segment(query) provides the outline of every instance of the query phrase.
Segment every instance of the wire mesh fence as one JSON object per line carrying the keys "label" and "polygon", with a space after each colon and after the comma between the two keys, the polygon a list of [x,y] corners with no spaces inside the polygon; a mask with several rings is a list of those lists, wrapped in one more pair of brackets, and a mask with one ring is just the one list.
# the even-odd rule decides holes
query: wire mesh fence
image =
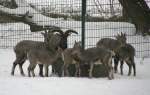
{"label": "wire mesh fence", "polygon": [[[119,0],[87,0],[86,22],[85,25],[85,47],[88,48],[93,47],[95,46],[97,41],[105,37],[114,38],[117,33],[123,32],[127,34],[127,42],[131,44],[135,47],[136,51],[136,56],[139,57],[150,57],[150,37],[144,37],[139,35],[135,35],[135,33],[136,29],[135,29],[134,25],[126,22],[122,22],[122,8],[118,1]],[[27,0],[31,7],[38,11],[42,14],[48,16],[48,17],[57,19],[61,21],[62,20],[69,22],[69,25],[64,25],[65,27],[63,28],[64,30],[70,28],[70,27],[75,30],[79,33],[78,35],[72,34],[74,35],[69,36],[68,41],[69,48],[73,46],[75,40],[80,41],[81,41],[82,33],[82,27],[81,23],[82,21],[81,17],[82,13],[82,0],[55,0],[57,1],[51,0],[42,1],[37,0],[37,2],[32,2],[32,0]],[[30,29],[29,25],[24,24],[19,22],[15,22],[13,23],[1,23],[0,26],[0,48],[13,48],[17,43],[18,42],[22,40],[30,40],[43,41],[43,38],[41,34],[42,31],[38,32],[31,32]],[[8,6],[12,3],[9,2],[12,0],[1,0],[4,1],[8,1],[4,3],[0,2],[1,5]],[[147,0],[148,5],[150,4],[150,0]]]}

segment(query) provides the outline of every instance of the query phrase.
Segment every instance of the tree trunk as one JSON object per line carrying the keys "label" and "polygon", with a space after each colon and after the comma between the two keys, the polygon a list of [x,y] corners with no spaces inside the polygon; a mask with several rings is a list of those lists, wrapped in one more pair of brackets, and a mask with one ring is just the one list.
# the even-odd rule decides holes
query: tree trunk
{"label": "tree trunk", "polygon": [[[36,10],[31,7],[25,0],[13,0],[17,6],[16,8],[12,8],[6,7],[2,5],[0,5],[0,14],[3,14],[3,16],[7,16],[9,18],[14,19],[12,20],[22,22],[29,25],[30,27],[31,32],[34,32],[43,30],[48,29],[57,28],[57,29],[61,27],[61,28],[70,29],[73,27],[76,27],[74,26],[73,26],[69,23],[71,22],[69,22],[62,20],[52,18],[45,16]],[[67,24],[67,28],[66,26]]]}
{"label": "tree trunk", "polygon": [[143,35],[148,34],[149,34],[148,31],[149,33],[150,19],[149,21],[150,15],[150,10],[145,1],[143,0],[119,0],[119,1],[123,7],[124,10],[132,20],[132,23],[135,24],[137,34],[138,33],[142,33]]}

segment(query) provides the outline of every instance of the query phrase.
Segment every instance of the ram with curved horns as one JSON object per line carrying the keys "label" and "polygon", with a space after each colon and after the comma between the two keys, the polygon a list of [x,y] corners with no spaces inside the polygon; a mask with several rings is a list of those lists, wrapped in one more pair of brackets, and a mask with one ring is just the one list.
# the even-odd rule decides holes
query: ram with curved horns
{"label": "ram with curved horns", "polygon": [[62,30],[58,29],[57,31],[59,36],[61,37],[60,47],[64,50],[65,49],[68,47],[67,42],[68,35],[69,37],[72,33],[77,34],[79,33],[74,30],[70,30],[72,29],[66,30],[64,33]]}
{"label": "ram with curved horns", "polygon": [[[57,29],[55,30],[56,32],[55,31],[56,35],[60,37],[61,38],[59,46],[60,47],[64,50],[67,48],[68,48],[67,40],[68,36],[70,36],[72,33],[77,34],[79,33],[77,32],[76,31],[71,29],[67,30],[64,32],[62,31],[64,30]],[[62,74],[61,75],[62,71],[63,70],[58,69],[64,65],[62,63],[61,65],[58,59],[57,63],[58,61],[58,65],[56,62],[53,66],[52,64],[52,72],[59,75],[60,77]],[[42,75],[43,68],[42,70],[43,66],[43,65],[40,66],[41,70],[40,68],[40,72]],[[51,31],[47,32],[50,33],[51,33]],[[62,60],[61,62],[63,63]],[[46,36],[45,38],[47,38]],[[46,39],[45,40],[46,42]],[[55,41],[54,40],[54,42],[55,42]]]}

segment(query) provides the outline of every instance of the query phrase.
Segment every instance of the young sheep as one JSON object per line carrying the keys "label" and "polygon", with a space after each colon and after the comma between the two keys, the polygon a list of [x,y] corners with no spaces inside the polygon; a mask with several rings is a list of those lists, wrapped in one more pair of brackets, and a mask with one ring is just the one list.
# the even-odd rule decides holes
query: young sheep
{"label": "young sheep", "polygon": [[31,72],[33,77],[35,76],[34,69],[36,66],[36,64],[43,64],[45,68],[45,76],[48,77],[48,67],[49,65],[53,65],[57,60],[58,59],[62,57],[62,56],[61,52],[62,54],[62,49],[60,48],[58,48],[57,52],[53,47],[51,48],[44,48],[40,49],[34,48],[36,49],[32,49],[28,52],[28,56],[27,56],[29,60],[30,64],[28,68],[28,76],[31,77],[31,73],[30,75]]}
{"label": "young sheep", "polygon": [[115,61],[115,65],[114,63],[115,69],[114,67],[116,73],[117,71],[118,63],[120,59],[120,67],[121,75],[123,75],[123,65],[124,61],[125,61],[129,68],[128,76],[129,75],[131,74],[132,66],[134,71],[134,76],[136,76],[136,68],[134,59],[135,53],[135,49],[132,45],[128,44],[126,44],[120,48],[117,52],[116,57],[118,57],[114,59],[117,59]]}
{"label": "young sheep", "polygon": [[[71,64],[75,64],[76,70],[76,71],[74,75],[74,76],[78,76],[77,75],[80,71],[78,62],[77,62],[73,59],[71,54],[72,54],[74,47],[72,48],[68,48],[63,51],[63,59],[64,63],[63,68],[62,76],[69,76],[70,75],[68,71],[68,66]],[[80,74],[79,75],[80,77]]]}
{"label": "young sheep", "polygon": [[117,52],[118,51],[120,47],[124,46],[126,43],[127,38],[126,40],[126,34],[123,34],[122,31],[120,36],[119,33],[116,37],[116,39],[108,38],[104,38],[98,41],[96,45],[98,47],[102,47],[110,50],[116,54],[112,57],[114,57],[114,63],[117,59],[116,58],[118,57],[115,57]]}
{"label": "young sheep", "polygon": [[[44,37],[46,37],[45,40],[46,38],[46,42],[36,41],[29,40],[25,40],[21,41],[18,43],[17,44],[14,48],[14,51],[16,55],[16,58],[14,62],[13,63],[12,72],[11,70],[11,75],[14,75],[15,68],[18,63],[19,66],[21,75],[25,76],[24,75],[24,72],[22,68],[22,66],[26,60],[27,58],[27,53],[28,53],[30,49],[35,49],[35,48],[39,49],[46,48],[52,45],[54,48],[58,48],[56,47],[59,46],[61,38],[59,37],[61,36],[55,35],[52,33],[58,31],[54,29],[55,30],[52,30],[48,35],[47,32],[45,32]],[[39,75],[42,76],[43,76],[43,73],[40,67],[40,71]]]}
{"label": "young sheep", "polygon": [[85,50],[83,50],[80,43],[75,42],[74,48],[72,54],[71,54],[74,60],[78,61],[80,64],[83,63],[85,64],[86,63],[90,65],[89,77],[91,78],[93,76],[92,73],[94,65],[95,64],[101,64],[101,63],[105,65],[107,68],[108,73],[108,77],[109,79],[113,79],[114,77],[113,73],[112,60],[111,62],[113,54],[110,50],[107,49],[94,47],[95,48],[89,48]]}
{"label": "young sheep", "polygon": [[72,33],[77,34],[78,34],[76,31],[72,30],[66,30],[64,33],[62,30],[58,29],[57,31],[60,33],[58,34],[61,38],[61,41],[59,46],[64,50],[68,47],[67,41],[68,35],[69,37]]}

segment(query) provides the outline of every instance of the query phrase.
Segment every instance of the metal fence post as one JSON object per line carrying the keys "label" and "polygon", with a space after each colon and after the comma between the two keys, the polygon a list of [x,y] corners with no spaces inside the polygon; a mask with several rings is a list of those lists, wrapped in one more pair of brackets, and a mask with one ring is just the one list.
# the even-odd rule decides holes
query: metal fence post
{"label": "metal fence post", "polygon": [[82,0],[82,44],[83,50],[85,47],[85,28],[86,14],[86,0]]}

